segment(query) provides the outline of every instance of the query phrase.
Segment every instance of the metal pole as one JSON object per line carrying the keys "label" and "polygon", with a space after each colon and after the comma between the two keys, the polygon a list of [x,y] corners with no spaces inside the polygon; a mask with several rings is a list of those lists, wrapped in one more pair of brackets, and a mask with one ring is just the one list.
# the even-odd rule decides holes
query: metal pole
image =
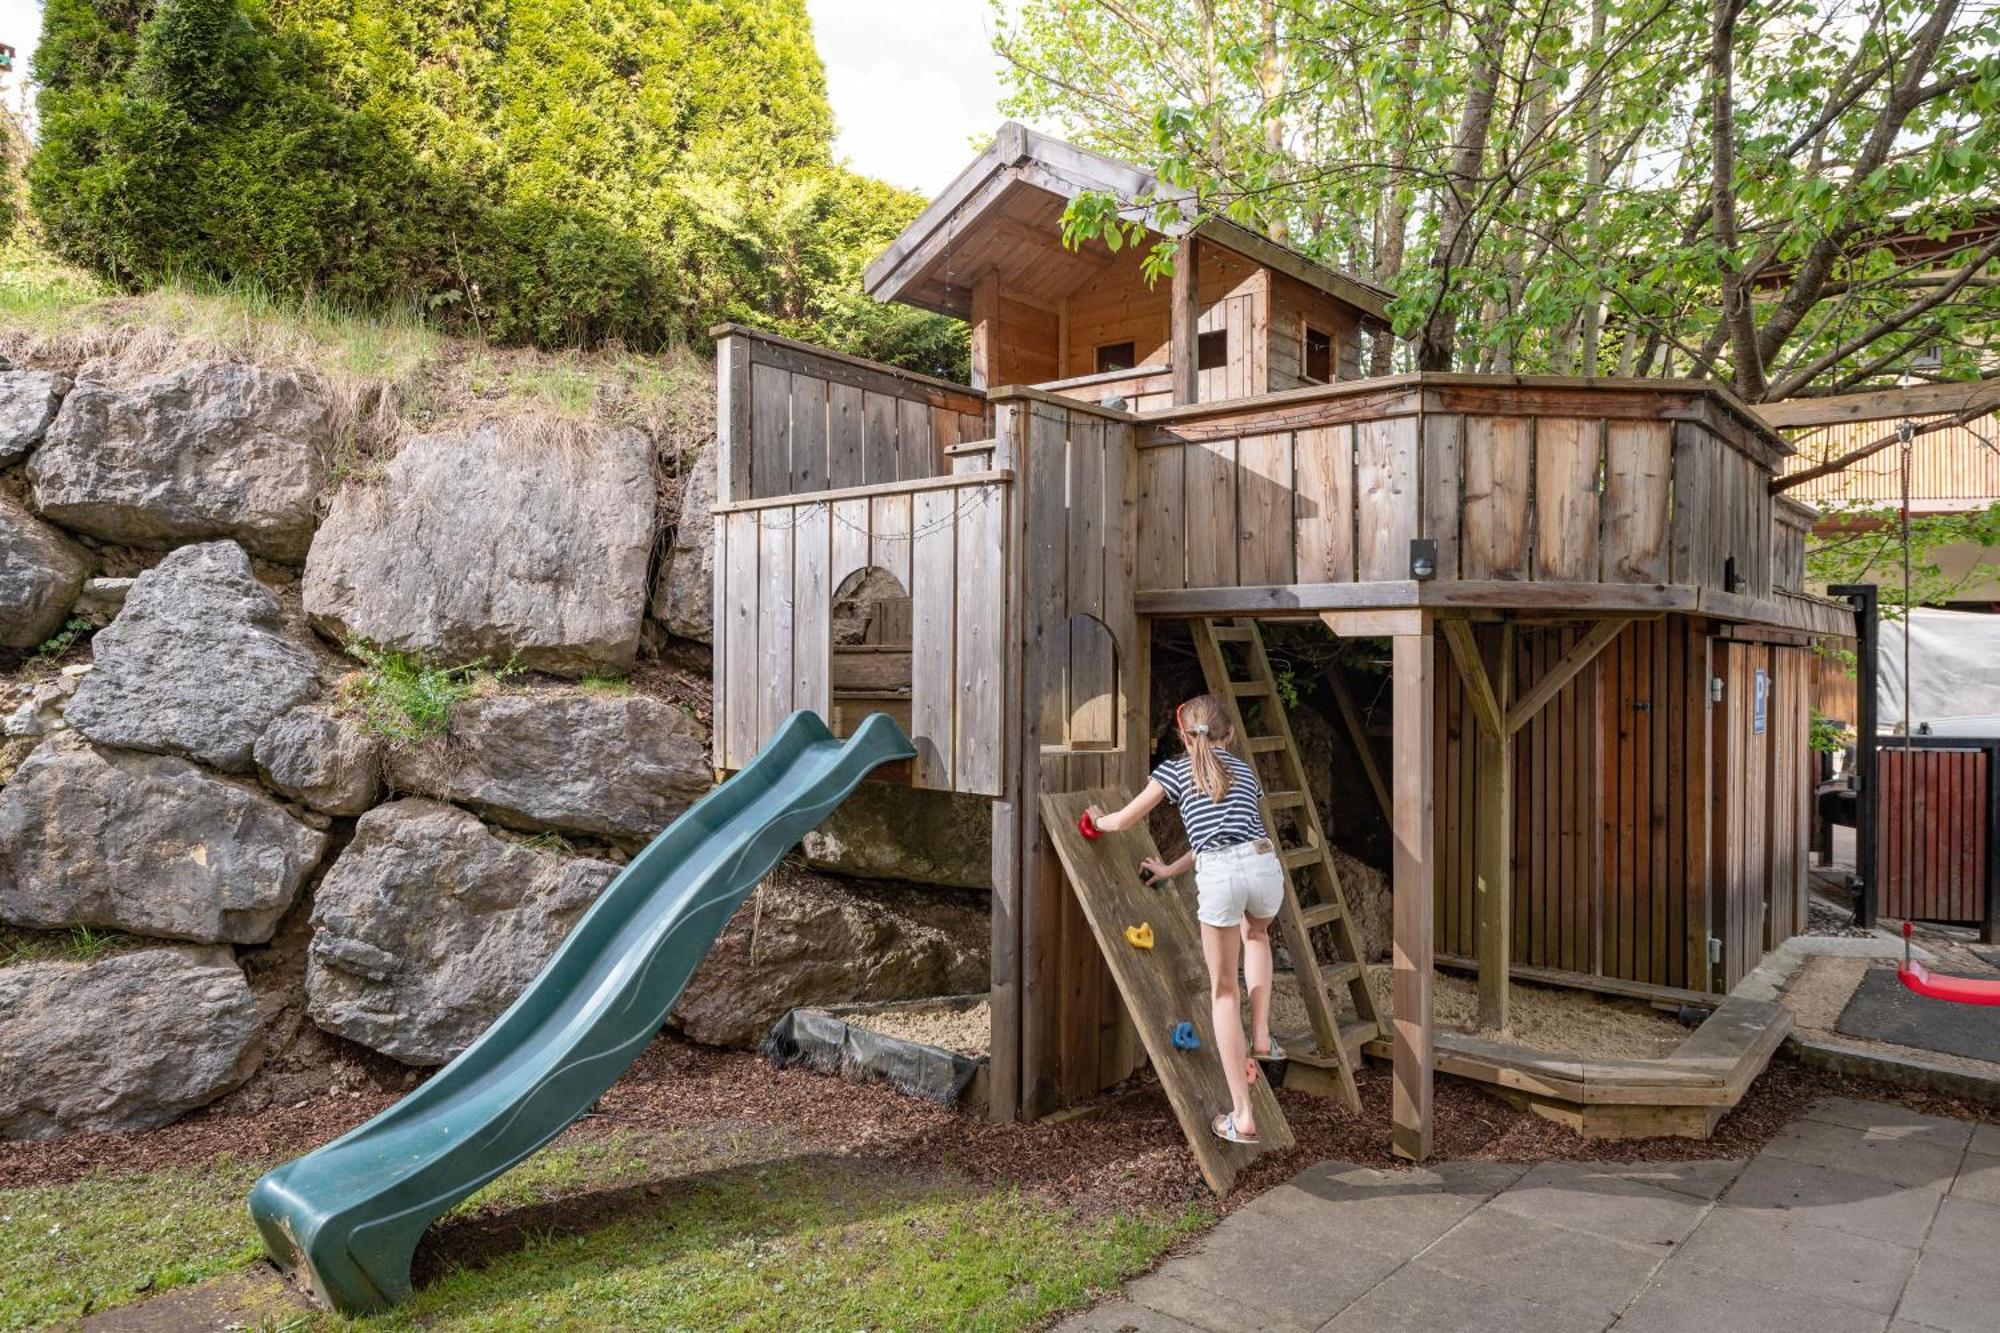
{"label": "metal pole", "polygon": [[1857,647],[1856,769],[1859,781],[1856,802],[1856,923],[1866,928],[1874,928],[1879,904],[1876,881],[1878,821],[1877,775],[1878,586],[1871,584],[1830,585],[1828,594],[1846,598],[1855,609]]}

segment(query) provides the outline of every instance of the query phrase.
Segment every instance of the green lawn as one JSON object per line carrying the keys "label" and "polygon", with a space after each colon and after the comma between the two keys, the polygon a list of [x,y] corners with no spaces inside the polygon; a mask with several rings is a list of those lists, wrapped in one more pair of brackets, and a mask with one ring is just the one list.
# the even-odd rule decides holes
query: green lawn
{"label": "green lawn", "polygon": [[[450,1268],[424,1286],[409,1305],[365,1324],[280,1310],[242,1312],[245,1326],[304,1331],[342,1328],[467,1330],[562,1329],[1013,1329],[1032,1325],[1143,1268],[1175,1239],[1211,1220],[1201,1211],[1138,1210],[1088,1220],[1036,1196],[1008,1189],[975,1189],[942,1172],[910,1177],[869,1161],[809,1153],[774,1156],[768,1135],[687,1134],[627,1134],[557,1146],[470,1199],[435,1232],[451,1255],[483,1255],[473,1266]],[[38,1328],[246,1266],[260,1253],[242,1201],[259,1168],[226,1162],[200,1169],[91,1179],[64,1186],[0,1191],[0,1331]]]}

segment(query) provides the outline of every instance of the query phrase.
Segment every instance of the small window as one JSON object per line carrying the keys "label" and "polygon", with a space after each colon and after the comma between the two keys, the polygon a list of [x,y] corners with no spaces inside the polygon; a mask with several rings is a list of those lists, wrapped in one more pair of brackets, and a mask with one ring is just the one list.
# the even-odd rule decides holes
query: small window
{"label": "small window", "polygon": [[1228,363],[1228,344],[1226,331],[1219,330],[1199,334],[1197,350],[1197,370],[1223,369]]}
{"label": "small window", "polygon": [[1333,380],[1332,365],[1332,339],[1328,333],[1307,325],[1304,334],[1303,369],[1305,379],[1317,383],[1329,383]]}
{"label": "small window", "polygon": [[1135,342],[1127,340],[1123,342],[1098,346],[1095,355],[1095,373],[1105,373],[1133,369],[1136,365]]}

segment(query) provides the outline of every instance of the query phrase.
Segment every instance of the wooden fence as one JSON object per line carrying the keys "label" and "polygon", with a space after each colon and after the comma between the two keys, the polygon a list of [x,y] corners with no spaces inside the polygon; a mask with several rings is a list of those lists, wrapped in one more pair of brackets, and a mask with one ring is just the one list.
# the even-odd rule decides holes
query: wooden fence
{"label": "wooden fence", "polygon": [[830,492],[811,498],[750,501],[716,505],[715,766],[726,771],[743,767],[791,711],[810,708],[831,715],[834,594],[851,573],[872,567],[886,571],[908,592],[909,730],[920,751],[913,774],[915,786],[993,795],[1002,790],[1009,725],[1000,708],[1008,647],[1009,472],[991,471]]}
{"label": "wooden fence", "polygon": [[725,503],[930,478],[949,472],[946,450],[956,444],[990,436],[990,416],[983,393],[973,389],[736,326],[724,326],[717,331],[721,455],[718,468],[718,497]]}
{"label": "wooden fence", "polygon": [[1147,418],[1140,440],[1140,590],[1408,580],[1412,538],[1437,542],[1436,579],[1681,584],[1765,598],[1773,592],[1773,501],[1767,486],[1780,445],[1692,389],[1492,385],[1473,377],[1406,376],[1270,396],[1253,409],[1179,409]]}
{"label": "wooden fence", "polygon": [[1884,737],[1877,750],[1877,859],[1878,911],[1889,917],[1982,924],[1989,938],[1993,930],[2000,882],[2000,739],[1913,736],[1907,749],[1902,738]]}

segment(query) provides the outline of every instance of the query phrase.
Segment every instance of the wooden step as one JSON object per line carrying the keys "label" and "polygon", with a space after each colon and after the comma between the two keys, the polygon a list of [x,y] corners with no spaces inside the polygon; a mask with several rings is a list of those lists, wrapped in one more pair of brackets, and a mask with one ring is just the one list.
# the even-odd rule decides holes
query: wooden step
{"label": "wooden step", "polygon": [[1218,642],[1249,642],[1251,635],[1251,629],[1242,626],[1211,624],[1210,632]]}
{"label": "wooden step", "polygon": [[1318,848],[1309,846],[1287,849],[1281,853],[1281,860],[1287,870],[1294,870],[1317,863],[1322,859],[1322,851]]}
{"label": "wooden step", "polygon": [[1301,907],[1301,916],[1308,930],[1338,920],[1343,914],[1342,905],[1337,902],[1330,902]]}
{"label": "wooden step", "polygon": [[1240,697],[1257,697],[1268,696],[1273,693],[1273,685],[1268,681],[1232,681],[1227,682],[1227,688],[1234,694]]}
{"label": "wooden step", "polygon": [[1297,808],[1304,805],[1304,793],[1299,790],[1267,791],[1265,793],[1266,804],[1273,810]]}
{"label": "wooden step", "polygon": [[1258,736],[1249,738],[1245,743],[1246,750],[1251,753],[1269,753],[1283,751],[1286,747],[1286,739],[1282,736]]}
{"label": "wooden step", "polygon": [[1362,975],[1362,965],[1357,961],[1350,960],[1321,966],[1320,971],[1323,984],[1331,991],[1337,987],[1344,986],[1360,979]]}
{"label": "wooden step", "polygon": [[[1285,1049],[1288,1058],[1299,1063],[1328,1068],[1338,1065],[1333,1053],[1322,1053],[1317,1048],[1312,1035],[1308,1030],[1292,1034],[1276,1033],[1278,1041]],[[1351,1020],[1340,1023],[1340,1040],[1347,1053],[1350,1063],[1358,1064],[1363,1046],[1380,1035],[1376,1024],[1362,1020]]]}

